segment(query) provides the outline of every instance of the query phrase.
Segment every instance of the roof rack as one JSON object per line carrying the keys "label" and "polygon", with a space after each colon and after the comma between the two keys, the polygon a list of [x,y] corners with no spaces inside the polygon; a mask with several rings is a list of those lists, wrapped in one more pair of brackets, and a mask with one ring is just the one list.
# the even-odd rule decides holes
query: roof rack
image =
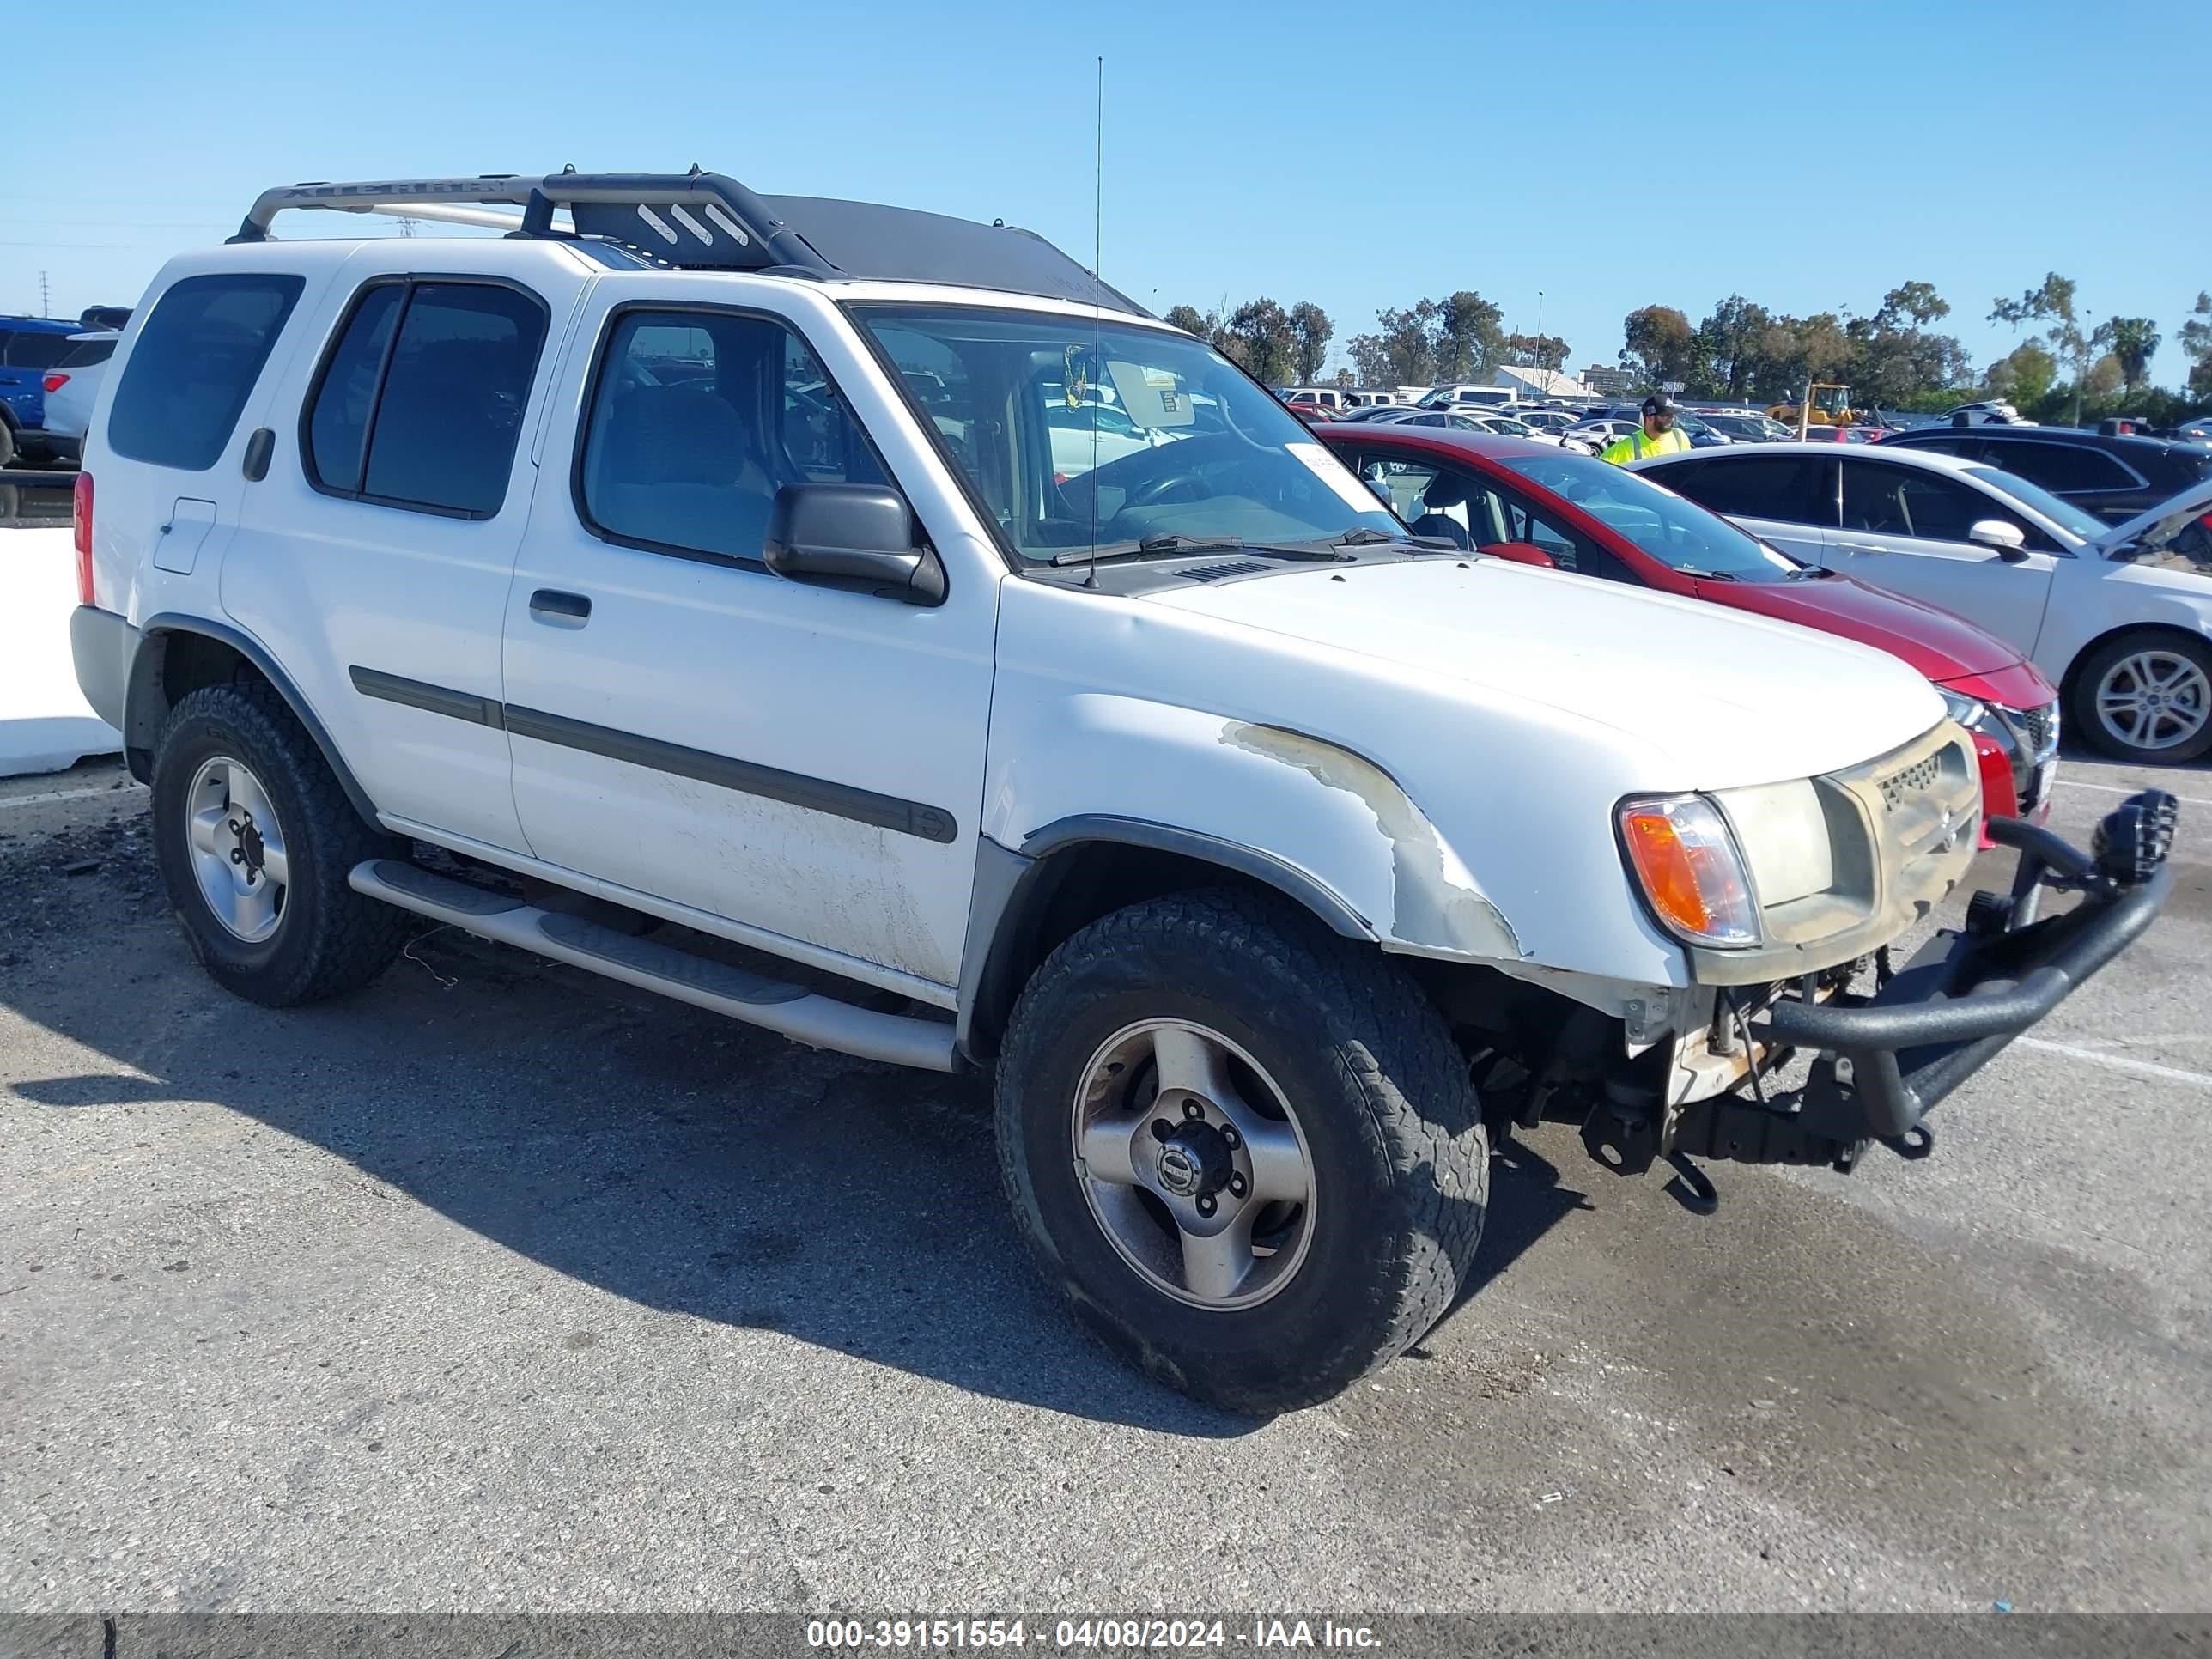
{"label": "roof rack", "polygon": [[[338,183],[312,181],[264,191],[230,242],[264,242],[276,213],[297,208],[396,214],[499,228],[527,238],[590,238],[613,241],[678,270],[762,270],[821,279],[874,277],[941,283],[1064,299],[1141,317],[1151,314],[1044,239],[1000,222],[989,226],[915,210],[824,198],[761,196],[732,178],[694,169],[681,174],[593,174],[568,170],[542,177],[507,174]],[[555,211],[567,210],[574,232],[554,226]],[[519,207],[520,215],[489,210]]]}

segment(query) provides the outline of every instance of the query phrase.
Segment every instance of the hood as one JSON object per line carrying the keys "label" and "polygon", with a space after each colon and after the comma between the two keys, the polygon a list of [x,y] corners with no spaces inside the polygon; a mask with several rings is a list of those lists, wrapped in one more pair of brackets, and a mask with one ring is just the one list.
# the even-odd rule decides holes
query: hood
{"label": "hood", "polygon": [[1910,741],[1942,718],[1943,707],[1923,676],[1879,650],[1827,634],[1693,600],[1490,558],[1437,558],[1341,568],[1299,568],[1250,580],[1155,591],[1146,602],[1367,657],[1392,668],[1480,687],[1501,698],[1537,703],[1624,732],[1675,761],[1687,787],[1716,787],[1803,776],[1853,765]]}
{"label": "hood", "polygon": [[1832,575],[1764,583],[1698,582],[1700,598],[1738,610],[1799,623],[1883,650],[1904,661],[1932,681],[1996,673],[2020,662],[2018,651],[1952,613],[1846,577]]}
{"label": "hood", "polygon": [[2113,527],[2087,544],[2100,556],[2109,558],[2130,543],[2147,540],[2155,543],[2178,530],[2187,520],[2212,508],[2212,478],[2206,478],[2148,511]]}

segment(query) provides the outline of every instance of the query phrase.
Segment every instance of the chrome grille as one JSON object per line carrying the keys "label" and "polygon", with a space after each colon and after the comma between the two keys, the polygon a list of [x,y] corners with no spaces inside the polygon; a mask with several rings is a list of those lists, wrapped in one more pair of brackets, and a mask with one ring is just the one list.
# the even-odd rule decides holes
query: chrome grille
{"label": "chrome grille", "polygon": [[1877,781],[1886,810],[1894,811],[1909,799],[1933,788],[1941,775],[1938,757],[1931,755]]}

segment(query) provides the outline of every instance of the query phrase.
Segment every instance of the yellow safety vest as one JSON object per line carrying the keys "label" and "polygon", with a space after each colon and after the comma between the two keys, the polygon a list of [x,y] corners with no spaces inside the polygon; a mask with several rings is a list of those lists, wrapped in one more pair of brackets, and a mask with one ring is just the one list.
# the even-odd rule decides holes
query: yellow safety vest
{"label": "yellow safety vest", "polygon": [[1647,436],[1640,422],[1632,433],[1605,448],[1599,458],[1613,465],[1652,455],[1668,454],[1689,450],[1692,446],[1686,434],[1679,428],[1671,428],[1656,438]]}

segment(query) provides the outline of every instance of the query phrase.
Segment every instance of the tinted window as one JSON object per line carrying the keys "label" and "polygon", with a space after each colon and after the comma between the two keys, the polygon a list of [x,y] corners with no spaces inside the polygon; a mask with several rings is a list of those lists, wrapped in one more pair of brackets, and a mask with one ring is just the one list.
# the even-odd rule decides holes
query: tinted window
{"label": "tinted window", "polygon": [[363,445],[386,345],[406,291],[404,283],[386,283],[370,288],[359,300],[322,374],[309,413],[307,451],[310,477],[327,488],[349,493],[359,489]]}
{"label": "tinted window", "polygon": [[1965,542],[1974,522],[1994,519],[2028,527],[1986,495],[1950,478],[1915,469],[1854,461],[1844,464],[1843,483],[1843,528],[1875,535]]}
{"label": "tinted window", "polygon": [[1962,434],[1929,439],[1914,438],[1911,447],[1916,449],[1924,449],[1966,459],[1976,459],[1983,453],[1984,446],[1980,438]]}
{"label": "tinted window", "polygon": [[601,362],[589,414],[579,480],[583,516],[600,533],[621,539],[733,560],[758,561],[775,494],[785,484],[808,482],[885,483],[885,475],[819,362],[802,340],[776,321],[729,314],[630,312],[618,318]]}
{"label": "tinted window", "polygon": [[503,501],[547,319],[544,308],[534,297],[508,287],[433,281],[415,285],[404,313],[377,403],[362,494],[380,501],[487,517],[496,512]]}
{"label": "tinted window", "polygon": [[69,337],[64,333],[24,331],[15,333],[0,349],[0,362],[9,368],[43,369],[57,367],[70,348]]}
{"label": "tinted window", "polygon": [[2058,493],[2140,488],[2133,473],[2108,456],[2086,446],[2041,442],[1996,441],[1987,444],[1982,456],[1989,464],[2016,474],[2045,489]]}
{"label": "tinted window", "polygon": [[1650,477],[1715,511],[1729,515],[1799,523],[1817,522],[1814,501],[1821,462],[1814,457],[1783,454],[1745,456],[1739,459],[1712,459],[1654,470]]}
{"label": "tinted window", "polygon": [[113,338],[71,342],[66,352],[53,364],[56,368],[70,369],[86,368],[106,362],[112,356],[117,343]]}
{"label": "tinted window", "polygon": [[298,276],[242,274],[185,278],[167,289],[146,320],[119,380],[109,416],[107,441],[118,455],[154,465],[196,471],[209,469],[221,455],[271,349],[305,284]]}

